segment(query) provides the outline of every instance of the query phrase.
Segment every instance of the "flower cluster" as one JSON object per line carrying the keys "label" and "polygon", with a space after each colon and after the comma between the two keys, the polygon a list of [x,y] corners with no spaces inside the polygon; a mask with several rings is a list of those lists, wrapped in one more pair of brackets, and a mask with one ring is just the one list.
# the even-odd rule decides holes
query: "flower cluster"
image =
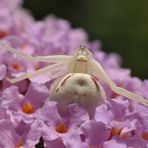
{"label": "flower cluster", "polygon": [[[74,103],[67,106],[68,113],[67,116],[63,116],[59,113],[56,102],[50,100],[50,95],[49,91],[53,81],[52,75],[42,75],[35,78],[26,79],[13,85],[5,78],[8,77],[13,77],[21,75],[25,73],[31,72],[46,66],[46,64],[40,63],[33,63],[9,52],[4,48],[0,46],[0,148],[33,148],[37,147],[56,148],[117,148],[148,148],[148,109],[141,105],[112,92],[108,86],[100,82],[105,91],[107,98],[107,103],[101,105],[96,108],[94,115],[90,117],[87,110],[74,102]],[[95,59],[99,61],[113,81],[119,86],[148,98],[147,90],[148,88],[148,81],[142,82],[140,79],[131,77],[130,70],[120,68],[121,60],[117,54],[107,54],[101,51],[101,45],[100,41],[88,42],[87,35],[84,30],[80,28],[76,29],[72,29],[68,21],[51,16],[46,17],[43,21],[35,21],[28,11],[21,7],[22,1],[20,0],[0,0],[0,41],[7,41],[12,47],[20,49],[25,53],[34,56],[40,55],[69,54],[73,53],[74,49],[78,48],[82,44],[87,46],[91,51]]]}

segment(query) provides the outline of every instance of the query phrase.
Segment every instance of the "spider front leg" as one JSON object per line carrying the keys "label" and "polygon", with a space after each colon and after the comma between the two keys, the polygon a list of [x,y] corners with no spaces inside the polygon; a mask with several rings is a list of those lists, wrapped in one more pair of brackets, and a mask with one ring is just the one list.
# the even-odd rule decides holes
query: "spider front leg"
{"label": "spider front leg", "polygon": [[127,98],[140,103],[144,105],[148,106],[148,100],[139,95],[138,95],[123,88],[119,87],[117,87],[115,83],[111,80],[102,67],[97,61],[93,60],[94,68],[95,66],[94,71],[95,71],[94,73],[103,81],[108,84],[111,89],[112,90],[116,93]]}
{"label": "spider front leg", "polygon": [[102,80],[110,86],[115,87],[113,86],[117,86],[116,85],[109,77],[106,73],[104,69],[103,68],[100,63],[93,59],[92,62],[93,67],[94,65],[94,72],[98,77],[98,78]]}
{"label": "spider front leg", "polygon": [[148,106],[148,100],[139,95],[138,95],[127,90],[123,88],[119,87],[111,87],[112,90],[116,93],[123,96],[132,100],[140,103],[146,106]]}
{"label": "spider front leg", "polygon": [[[61,67],[62,67],[66,65],[66,64],[64,61],[63,63],[59,63],[51,65],[48,66],[38,70],[34,72],[25,74],[21,76],[17,77],[13,79],[11,79],[7,77],[6,79],[11,83],[15,83],[21,81],[25,79],[34,77],[38,76],[42,74],[44,74],[48,72],[52,73],[56,68],[56,70],[59,69],[60,71]],[[52,75],[52,78],[55,78],[59,76],[59,75],[57,72],[56,75],[55,73],[53,77]],[[59,74],[64,74],[62,72]]]}
{"label": "spider front leg", "polygon": [[12,47],[8,44],[4,42],[5,43],[1,42],[0,43],[0,47],[1,47],[9,51],[10,52],[22,57],[32,62],[43,62],[52,63],[63,62],[67,61],[68,62],[71,58],[71,56],[61,55],[44,56],[41,56],[33,57],[22,52],[21,50],[17,49],[16,49]]}

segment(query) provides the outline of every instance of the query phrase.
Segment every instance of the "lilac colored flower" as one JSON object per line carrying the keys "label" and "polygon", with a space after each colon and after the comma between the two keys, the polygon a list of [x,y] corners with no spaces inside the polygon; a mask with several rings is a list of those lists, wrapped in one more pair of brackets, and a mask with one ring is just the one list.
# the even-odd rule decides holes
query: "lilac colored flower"
{"label": "lilac colored flower", "polygon": [[84,134],[86,142],[91,148],[91,146],[94,147],[98,147],[109,138],[111,132],[111,128],[103,123],[104,122],[92,121],[88,121],[81,125],[81,129],[83,134]]}
{"label": "lilac colored flower", "polygon": [[124,140],[118,137],[116,137],[111,140],[107,141],[103,143],[103,148],[111,148],[109,147],[118,148],[127,148],[127,145]]}
{"label": "lilac colored flower", "polygon": [[[72,106],[72,109],[77,108],[80,112],[79,113],[80,115],[81,113],[81,118],[78,119],[78,113],[74,112],[70,114],[73,114],[68,119],[64,117],[65,118],[61,117],[57,110],[57,104],[54,102],[46,102],[39,112],[38,117],[31,125],[31,128],[27,136],[29,137],[29,140],[26,142],[31,141],[39,141],[40,137],[42,137],[46,146],[48,147],[50,146],[57,147],[55,146],[68,147],[72,147],[76,146],[84,148],[88,145],[82,141],[80,135],[81,133],[79,129],[81,123],[85,122],[84,119],[85,117],[85,120],[87,116],[85,112],[85,111],[80,108],[79,109],[77,104],[74,104],[69,106],[69,110],[72,110],[70,109]],[[41,117],[40,112],[40,111],[43,113]]]}
{"label": "lilac colored flower", "polygon": [[76,147],[83,148],[87,148],[88,146],[86,143],[82,142],[79,135],[75,133],[64,137],[63,140],[64,145],[67,147],[76,148]]}
{"label": "lilac colored flower", "polygon": [[88,121],[90,118],[88,112],[86,110],[76,103],[74,104],[67,105],[69,106],[67,107],[69,112],[69,120],[70,118],[69,122],[72,126],[77,128],[78,127],[83,123],[86,121]]}
{"label": "lilac colored flower", "polygon": [[[27,31],[29,26],[34,22],[33,18],[29,15],[28,16],[28,12],[15,6],[15,8],[14,6],[15,4],[13,0],[13,2],[9,2],[8,1],[5,3],[1,3],[0,8],[1,8],[0,19],[1,19],[0,26],[0,39],[6,39],[10,37],[19,37],[26,38],[25,32]],[[14,4],[12,5],[11,3],[12,3]],[[25,21],[24,19],[25,17]]]}
{"label": "lilac colored flower", "polygon": [[13,123],[11,121],[7,120],[1,120],[0,123],[0,146],[4,148],[10,147],[13,148],[22,148],[20,147],[29,148],[35,148],[35,145],[38,143],[39,139],[37,139],[36,140],[35,135],[38,135],[36,130],[36,132],[34,136],[33,134],[31,138],[29,134],[29,133],[33,127],[32,128],[31,124],[27,124],[25,123],[21,120],[18,124],[19,125],[13,125]]}
{"label": "lilac colored flower", "polygon": [[147,91],[148,87],[148,80],[145,80],[142,84],[142,86],[140,90],[140,91],[143,95],[144,97],[148,98],[148,95]]}
{"label": "lilac colored flower", "polygon": [[17,87],[12,86],[12,87],[5,89],[5,90],[2,95],[1,100],[1,107],[6,108],[4,109],[9,109],[9,108],[13,110],[17,110],[21,107],[19,107],[19,103],[23,100],[23,96],[22,95],[18,93],[18,91]]}
{"label": "lilac colored flower", "polygon": [[57,140],[49,141],[45,141],[46,143],[46,148],[52,148],[50,147],[55,148],[60,148],[58,147],[62,148],[66,148],[66,147],[63,143],[61,139],[55,139]]}
{"label": "lilac colored flower", "polygon": [[146,107],[140,105],[139,104],[136,108],[137,111],[142,118],[143,124],[143,128],[144,128],[147,133],[148,131],[148,112],[147,114],[148,111]]}
{"label": "lilac colored flower", "polygon": [[0,65],[0,80],[1,80],[5,77],[6,73],[6,66],[4,65]]}
{"label": "lilac colored flower", "polygon": [[[128,101],[118,100],[114,100],[116,101],[111,100],[107,105],[102,105],[96,108],[95,120],[100,121],[104,123],[111,128],[110,138],[108,139],[114,139],[104,143],[102,144],[105,145],[111,142],[115,142],[115,141],[114,137],[119,136],[121,140],[122,138],[123,144],[122,142],[123,147],[125,146],[124,143],[128,144],[129,139],[134,139],[135,137],[139,138],[140,142],[143,138],[144,139],[146,140],[147,130],[147,118],[146,116],[142,116],[143,112],[140,111],[145,111],[140,107],[142,107],[141,105],[137,105],[137,110],[132,110],[130,111],[128,107],[130,104],[129,105]],[[147,109],[144,106],[145,110]],[[116,144],[118,145],[117,142]]]}
{"label": "lilac colored flower", "polygon": [[16,133],[15,129],[12,125],[10,121],[6,120],[1,120],[0,123],[0,146],[3,148],[9,148],[7,147],[15,148],[21,144],[21,137]]}
{"label": "lilac colored flower", "polygon": [[[44,103],[44,99],[41,98],[47,97],[46,94],[46,90],[43,86],[44,89],[41,88],[36,86],[30,86],[30,91],[35,93],[32,94],[28,91],[25,96],[19,94],[17,89],[16,87],[8,88],[4,93],[2,96],[2,101],[1,105],[3,108],[7,108],[8,111],[10,115],[13,120],[13,124],[16,128],[17,133],[21,134],[19,135],[25,135],[22,137],[26,137],[23,139],[25,147],[30,147],[36,145],[41,137],[45,140],[45,144],[49,144],[48,140],[52,141],[60,138],[64,143],[64,145],[71,145],[75,142],[79,145],[84,145],[84,147],[86,147],[84,143],[81,141],[80,137],[79,132],[77,133],[79,127],[81,123],[85,122],[85,119],[88,119],[88,114],[76,104],[70,105],[69,108],[69,112],[71,116],[67,119],[60,116],[57,110],[57,107],[55,102],[48,102],[50,101]],[[37,111],[30,116],[31,115],[27,115],[31,112],[26,112],[26,116],[24,113],[20,112],[20,108],[22,110],[21,106],[22,100],[24,103],[24,98],[37,98],[37,96],[40,100],[36,99],[37,102],[34,103],[30,101],[30,103],[39,108]],[[25,127],[27,123],[30,128],[25,128]],[[43,107],[39,107],[39,104],[43,104]],[[73,142],[68,140],[72,138],[73,138]],[[34,118],[35,120],[30,120]],[[80,117],[81,114],[81,119]],[[24,127],[23,129],[21,128]]]}
{"label": "lilac colored flower", "polygon": [[72,30],[70,27],[69,22],[61,19],[57,20],[56,18],[52,16],[48,16],[44,21],[45,22],[37,22],[37,23],[32,25],[30,29],[32,31],[31,34],[31,41],[34,42],[39,49],[36,50],[36,53],[39,55],[60,54],[66,54],[71,53],[74,49],[78,48],[81,44],[86,44],[87,40],[86,39],[86,33],[82,30],[84,29],[78,29]]}
{"label": "lilac colored flower", "polygon": [[15,8],[21,5],[23,1],[21,0],[14,0],[13,2],[8,0],[2,0],[0,1],[1,3],[0,7],[1,6],[8,8],[7,7]]}
{"label": "lilac colored flower", "polygon": [[128,147],[134,148],[138,147],[137,148],[139,147],[140,148],[147,148],[148,146],[148,142],[145,140],[138,137],[132,137],[134,138],[129,138],[127,142]]}
{"label": "lilac colored flower", "polygon": [[[96,148],[100,147],[104,148],[117,147],[124,148],[128,147],[133,148],[140,147],[144,148],[148,147],[148,121],[147,108],[135,102],[127,100],[126,98],[115,93],[105,84],[101,81],[98,80],[105,92],[107,97],[106,103],[96,107],[94,116],[90,117],[87,109],[74,102],[66,107],[65,109],[69,112],[64,116],[60,114],[56,102],[49,101],[52,82],[54,81],[53,77],[54,73],[61,75],[58,70],[50,73],[45,74],[32,78],[24,80],[12,85],[6,79],[6,77],[16,77],[26,73],[33,72],[43,67],[47,66],[47,64],[30,62],[9,52],[2,47],[0,47],[1,52],[0,53],[0,147],[8,148],[9,147],[15,148],[21,146],[25,148],[35,148],[38,143],[47,148],[64,148],[68,147],[73,148],[85,148],[89,147]],[[119,86],[148,98],[147,90],[148,88],[148,82],[146,79],[143,83],[139,78],[132,78],[130,69],[124,69],[120,68],[121,62],[120,56],[114,53],[110,54],[107,54],[101,50],[101,42],[99,41],[89,42],[87,33],[81,28],[72,29],[70,24],[67,20],[59,19],[50,15],[43,20],[39,21],[35,21],[33,17],[26,10],[21,7],[23,0],[0,0],[0,40],[7,43],[11,46],[20,50],[27,54],[34,56],[66,54],[67,55],[72,54],[80,45],[84,45],[89,48],[92,53],[94,58],[99,61],[112,80]],[[66,74],[66,67],[62,68]]]}
{"label": "lilac colored flower", "polygon": [[9,120],[10,119],[10,115],[8,113],[6,109],[2,108],[0,108],[0,120],[7,119]]}
{"label": "lilac colored flower", "polygon": [[147,141],[144,140],[140,138],[136,137],[130,138],[126,141],[118,136],[115,136],[114,138],[110,140],[103,143],[102,147],[105,148],[111,148],[109,147],[120,148],[118,147],[123,148],[129,148],[127,147],[134,148],[147,148],[147,143],[148,145]]}
{"label": "lilac colored flower", "polygon": [[104,123],[109,124],[112,122],[110,121],[117,120],[122,120],[122,117],[124,120],[125,113],[127,109],[128,103],[129,105],[128,101],[116,100],[111,100],[108,104],[104,104],[96,108],[96,113],[94,117],[95,117],[95,120],[100,121]]}
{"label": "lilac colored flower", "polygon": [[28,88],[27,92],[26,92],[25,96],[21,95],[18,91],[17,87],[13,86],[9,88],[5,89],[5,90],[2,95],[1,102],[1,107],[2,107],[10,111],[11,116],[15,119],[19,120],[19,122],[22,118],[25,122],[30,122],[36,117],[36,113],[37,111],[42,105],[47,98],[48,96],[48,90],[45,86],[37,84],[33,84],[31,83]]}

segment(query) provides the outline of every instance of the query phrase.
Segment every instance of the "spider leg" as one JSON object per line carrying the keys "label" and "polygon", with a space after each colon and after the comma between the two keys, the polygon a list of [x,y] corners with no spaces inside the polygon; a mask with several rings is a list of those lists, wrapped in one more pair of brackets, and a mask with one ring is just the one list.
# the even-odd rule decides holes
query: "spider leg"
{"label": "spider leg", "polygon": [[132,100],[140,103],[144,105],[148,106],[148,100],[139,95],[138,95],[123,88],[119,87],[112,87],[111,89],[116,93],[123,96]]}
{"label": "spider leg", "polygon": [[92,64],[94,67],[94,75],[95,73],[98,77],[100,79],[106,83],[110,86],[116,86],[116,85],[109,77],[106,73],[104,69],[103,68],[100,63],[95,60],[91,61],[94,62]]}
{"label": "spider leg", "polygon": [[51,56],[38,56],[33,58],[33,61],[40,62],[44,62],[53,63],[60,62],[64,62],[67,61],[68,63],[71,58],[71,56],[63,55],[53,55]]}
{"label": "spider leg", "polygon": [[44,62],[53,63],[60,62],[64,61],[62,62],[69,61],[71,58],[71,56],[61,55],[44,56],[41,56],[33,57],[24,53],[20,50],[16,49],[12,47],[7,43],[3,42],[2,43],[1,41],[0,46],[4,48],[10,52],[15,54],[19,56],[21,56],[26,59],[32,62]]}
{"label": "spider leg", "polygon": [[[54,71],[56,68],[56,71],[59,67],[59,69],[64,66],[65,66],[66,63],[64,61],[63,63],[59,63],[51,65],[48,66],[43,68],[31,73],[24,74],[21,76],[11,79],[7,77],[6,79],[11,83],[15,83],[23,80],[27,78],[30,78],[38,76],[45,73]],[[60,75],[58,74],[60,73],[58,73],[54,75],[55,78]],[[52,78],[53,80],[53,75]]]}
{"label": "spider leg", "polygon": [[119,87],[117,87],[115,83],[111,80],[102,67],[97,61],[93,60],[93,63],[95,68],[94,71],[95,69],[94,73],[103,81],[108,84],[113,91],[118,94],[132,100],[140,103],[144,105],[148,106],[148,100],[139,95],[129,91],[123,88]]}

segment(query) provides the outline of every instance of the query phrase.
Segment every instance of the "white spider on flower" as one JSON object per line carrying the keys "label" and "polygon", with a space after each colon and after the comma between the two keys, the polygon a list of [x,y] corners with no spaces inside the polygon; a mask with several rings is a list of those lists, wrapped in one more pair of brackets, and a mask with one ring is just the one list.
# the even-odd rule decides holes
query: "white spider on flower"
{"label": "white spider on flower", "polygon": [[[140,103],[144,105],[148,106],[148,100],[143,98],[143,97],[138,95],[123,88],[116,86],[116,84],[111,80],[102,67],[99,62],[94,59],[93,58],[91,52],[86,48],[82,46],[78,49],[76,50],[74,54],[70,56],[68,55],[61,55],[41,56],[33,57],[22,52],[16,49],[11,47],[4,43],[0,45],[7,50],[19,56],[21,56],[33,62],[41,62],[54,63],[46,67],[31,73],[25,74],[21,76],[11,79],[8,78],[6,79],[12,83],[15,83],[22,80],[40,75],[49,72],[49,73],[56,69],[62,69],[60,68],[66,65],[68,66],[68,74],[56,80],[52,86],[51,93],[51,100],[57,101],[59,110],[63,113],[67,112],[66,111],[66,106],[71,103],[78,103],[91,112],[95,107],[104,102],[105,102],[105,95],[104,91],[100,85],[96,78],[100,79],[104,82],[110,87],[112,91],[120,95],[132,100]],[[55,79],[60,74],[58,73],[54,75]],[[60,73],[61,75],[64,73]]]}

